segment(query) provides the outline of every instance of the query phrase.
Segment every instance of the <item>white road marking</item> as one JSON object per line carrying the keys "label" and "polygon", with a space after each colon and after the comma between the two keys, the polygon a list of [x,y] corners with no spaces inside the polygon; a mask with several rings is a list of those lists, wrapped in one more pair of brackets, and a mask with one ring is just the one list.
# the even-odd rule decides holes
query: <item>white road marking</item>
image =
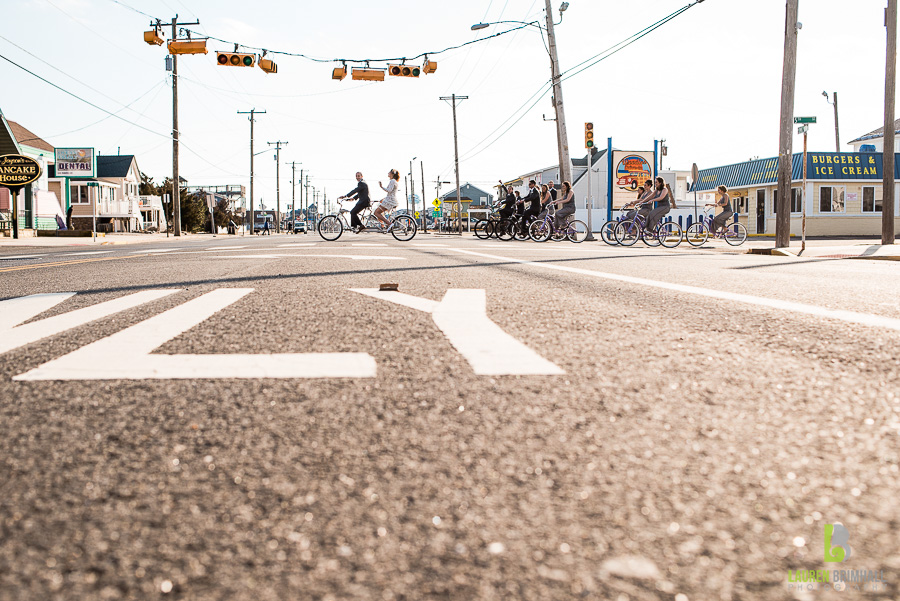
{"label": "white road marking", "polygon": [[424,243],[413,243],[412,246],[426,248],[445,248],[449,246],[444,244]]}
{"label": "white road marking", "polygon": [[66,253],[57,256],[73,256],[90,255],[107,254],[115,251],[108,250],[106,251],[94,251],[80,252]]}
{"label": "white road marking", "polygon": [[311,257],[318,258],[345,258],[355,260],[407,260],[406,258],[394,256],[378,256],[356,255],[320,254],[305,254],[301,255],[295,254],[274,253],[272,254],[237,255],[233,256],[212,256],[211,258],[234,260],[237,259],[268,259],[283,258],[287,257],[292,258],[307,258]]}
{"label": "white road marking", "polygon": [[352,248],[353,247],[386,247],[389,245],[382,243],[351,243]]}
{"label": "white road marking", "polygon": [[39,258],[47,255],[44,254],[35,254],[33,255],[8,255],[0,256],[0,260],[13,260],[28,259]]}
{"label": "white road marking", "polygon": [[492,255],[460,249],[456,252],[502,261],[519,263],[524,265],[566,272],[662,289],[771,308],[863,325],[900,331],[900,319],[851,311],[830,309],[808,304],[716,290],[597,271],[573,267],[540,263],[526,260]]}
{"label": "white road marking", "polygon": [[276,245],[280,248],[286,248],[305,247],[309,247],[316,246],[318,243],[313,242],[309,243],[296,243],[284,244]]}
{"label": "white road marking", "polygon": [[178,290],[153,290],[136,293],[23,325],[18,325],[53,307],[74,295],[73,293],[40,294],[0,301],[0,354],[79,326],[172,294]]}
{"label": "white road marking", "polygon": [[135,254],[162,253],[171,252],[181,250],[181,248],[168,248],[164,249],[151,249],[138,251],[134,251],[130,254]]}
{"label": "white road marking", "polygon": [[384,300],[431,314],[433,320],[449,341],[464,357],[477,375],[558,375],[566,373],[555,364],[547,360],[505,332],[486,315],[486,295],[484,289],[449,289],[440,303],[394,291],[380,291],[376,289],[350,289],[355,292]]}
{"label": "white road marking", "polygon": [[212,247],[204,249],[207,251],[235,250],[247,248],[247,246],[220,246],[218,247]]}
{"label": "white road marking", "polygon": [[147,379],[252,378],[355,378],[376,377],[375,359],[366,353],[330,353],[260,354],[155,355],[150,352],[249,294],[253,289],[224,288],[212,291],[176,307],[13,378],[18,381],[55,380]]}

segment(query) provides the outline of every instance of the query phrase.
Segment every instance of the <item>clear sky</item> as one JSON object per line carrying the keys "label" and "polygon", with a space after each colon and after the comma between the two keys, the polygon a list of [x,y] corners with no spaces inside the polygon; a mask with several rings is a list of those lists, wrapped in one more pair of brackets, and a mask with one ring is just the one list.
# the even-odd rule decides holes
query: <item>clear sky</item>
{"label": "clear sky", "polygon": [[[331,198],[354,187],[354,172],[361,169],[374,189],[392,167],[407,174],[413,157],[417,193],[421,193],[419,160],[424,163],[427,199],[434,198],[436,178],[453,181],[452,109],[438,98],[453,93],[470,97],[458,107],[460,179],[487,188],[497,181],[558,163],[555,133],[549,94],[532,106],[532,97],[550,77],[549,58],[537,29],[530,28],[434,56],[438,72],[415,79],[389,78],[384,82],[332,81],[333,63],[274,55],[279,73],[269,76],[258,69],[218,67],[214,50],[234,50],[231,45],[209,40],[209,54],[179,58],[180,127],[183,143],[180,173],[191,185],[249,183],[249,123],[239,110],[265,110],[256,123],[256,153],[277,140],[289,142],[280,155],[282,207],[291,194],[290,161],[301,163],[312,184]],[[544,0],[369,1],[335,0],[331,2],[192,0],[25,0],[5,3],[0,28],[0,54],[81,97],[133,123],[111,117],[1,60],[0,111],[57,146],[94,146],[101,154],[136,154],[141,170],[161,182],[171,171],[172,84],[164,68],[165,47],[146,45],[141,38],[150,21],[131,8],[166,20],[201,21],[191,30],[242,44],[327,59],[411,56],[464,43],[509,26],[470,31],[472,23],[543,19]],[[601,147],[609,136],[618,149],[650,149],[655,138],[666,138],[669,149],[664,168],[689,169],[694,161],[702,168],[777,155],[785,7],[784,0],[706,0],[654,32],[562,84],[572,157],[583,156],[583,122],[593,120]],[[852,150],[845,143],[883,124],[885,44],[884,0],[801,0],[795,114],[819,117],[810,130],[810,149],[834,151],[834,113],[821,91],[838,92],[842,150]],[[563,72],[686,5],[686,0],[572,1],[556,31]],[[256,196],[272,208],[276,185],[274,151],[256,156]]]}

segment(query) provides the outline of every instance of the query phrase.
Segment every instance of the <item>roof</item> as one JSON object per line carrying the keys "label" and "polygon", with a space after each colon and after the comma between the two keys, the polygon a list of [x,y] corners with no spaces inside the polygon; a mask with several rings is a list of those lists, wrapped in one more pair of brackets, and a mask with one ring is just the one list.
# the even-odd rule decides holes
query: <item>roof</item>
{"label": "roof", "polygon": [[18,144],[6,120],[0,112],[0,155],[11,154],[20,154]]}
{"label": "roof", "polygon": [[[587,154],[583,157],[578,159],[573,159],[573,167],[579,167],[584,168],[584,171],[578,176],[574,178],[575,180],[572,184],[573,187],[581,178],[586,176],[587,172]],[[593,156],[591,166],[596,165],[599,160],[606,155],[608,149],[600,149]]]}
{"label": "roof", "polygon": [[127,176],[131,166],[135,159],[134,155],[102,155],[96,157],[97,167],[97,177],[102,178],[123,178]]}
{"label": "roof", "polygon": [[[493,198],[493,193],[485,191],[467,182],[467,183],[460,185],[460,198],[480,202],[481,197],[487,197],[489,203]],[[456,200],[456,188],[455,188],[441,196],[441,200]]]}
{"label": "roof", "polygon": [[[876,182],[882,180],[882,153],[858,153],[808,152],[807,165],[807,179],[819,181],[824,180],[868,180]],[[769,185],[777,182],[779,157],[773,157],[707,169],[699,170],[699,182],[692,185],[691,191],[711,191],[721,185],[731,188]],[[803,153],[795,153],[792,157],[792,181],[802,181]],[[900,164],[895,163],[895,177],[900,179]]]}
{"label": "roof", "polygon": [[[884,137],[884,126],[881,127],[855,139],[850,142],[851,144],[855,142],[863,141],[880,138]],[[900,119],[896,119],[894,125],[895,133],[900,134]]]}
{"label": "roof", "polygon": [[18,123],[13,121],[8,121],[9,125],[19,144],[28,146],[40,150],[50,152],[54,152],[54,147],[38,136]]}

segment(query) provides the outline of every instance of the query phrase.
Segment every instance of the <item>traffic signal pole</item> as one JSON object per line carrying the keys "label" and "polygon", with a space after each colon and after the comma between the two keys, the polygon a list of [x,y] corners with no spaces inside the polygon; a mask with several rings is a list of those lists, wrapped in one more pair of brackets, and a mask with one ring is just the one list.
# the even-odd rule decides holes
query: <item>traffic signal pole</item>
{"label": "traffic signal pole", "polygon": [[[177,54],[171,54],[173,61],[173,152],[173,206],[174,236],[181,236],[181,207],[179,173],[179,136],[178,113],[178,101],[177,84],[178,80],[177,69]],[[199,21],[188,23],[178,23],[177,13],[171,24],[172,30],[172,40],[177,40],[178,26],[185,25],[194,25],[199,24]]]}
{"label": "traffic signal pole", "polygon": [[251,234],[254,234],[254,121],[255,123],[254,114],[256,113],[265,114],[267,111],[257,111],[255,108],[250,111],[237,111],[238,114],[249,114],[250,128],[250,201],[249,205],[250,211],[250,222]]}

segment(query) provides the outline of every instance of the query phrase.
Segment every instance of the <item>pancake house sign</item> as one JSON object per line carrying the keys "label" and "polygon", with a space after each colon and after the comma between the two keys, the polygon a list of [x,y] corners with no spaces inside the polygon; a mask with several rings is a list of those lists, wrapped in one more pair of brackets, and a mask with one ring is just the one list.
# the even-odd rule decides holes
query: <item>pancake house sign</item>
{"label": "pancake house sign", "polygon": [[16,189],[23,187],[39,179],[42,172],[40,164],[35,160],[27,156],[12,154],[0,156],[0,186]]}

